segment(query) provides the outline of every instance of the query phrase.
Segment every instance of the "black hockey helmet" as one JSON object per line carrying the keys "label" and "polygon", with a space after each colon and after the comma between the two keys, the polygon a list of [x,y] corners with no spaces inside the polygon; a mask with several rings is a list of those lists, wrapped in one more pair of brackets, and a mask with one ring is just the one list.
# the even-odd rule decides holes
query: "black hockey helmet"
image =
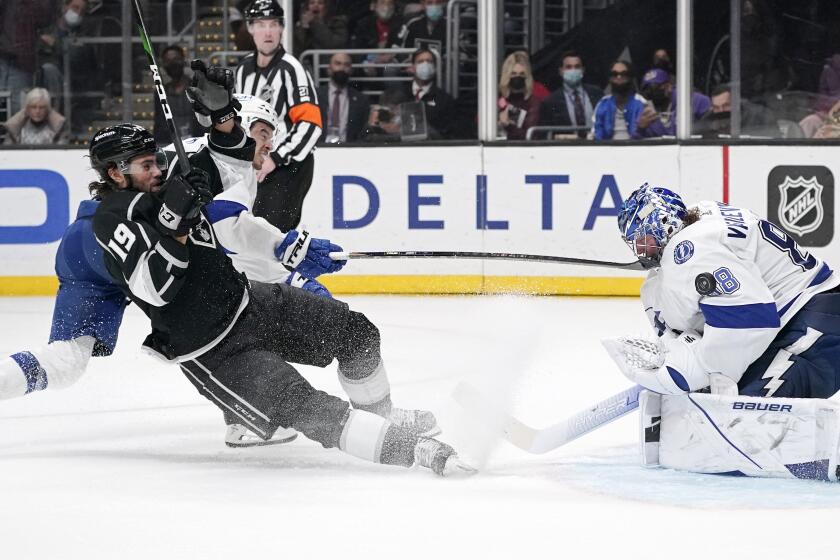
{"label": "black hockey helmet", "polygon": [[245,8],[244,15],[246,22],[250,23],[257,20],[266,19],[279,19],[280,25],[285,27],[284,9],[278,4],[276,0],[254,0]]}
{"label": "black hockey helmet", "polygon": [[138,125],[125,123],[103,128],[92,137],[89,147],[89,153],[92,165],[97,171],[106,172],[110,164],[114,164],[123,172],[127,172],[129,160],[139,155],[156,153],[156,143],[152,134],[144,128]]}

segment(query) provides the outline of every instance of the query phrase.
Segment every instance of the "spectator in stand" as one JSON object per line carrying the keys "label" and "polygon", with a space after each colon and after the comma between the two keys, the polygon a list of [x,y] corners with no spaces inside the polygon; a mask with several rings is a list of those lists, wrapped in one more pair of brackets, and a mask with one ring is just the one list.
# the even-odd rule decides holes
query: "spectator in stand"
{"label": "spectator in stand", "polygon": [[49,92],[43,88],[33,88],[26,96],[25,107],[5,122],[9,144],[32,145],[47,145],[66,142],[65,118],[51,107],[51,100]]}
{"label": "spectator in stand", "polygon": [[437,138],[450,139],[456,137],[455,121],[457,116],[454,99],[445,91],[437,86],[435,81],[436,69],[436,60],[432,51],[426,48],[420,48],[412,54],[412,65],[410,69],[413,74],[414,78],[403,91],[405,97],[414,101],[423,103],[430,138]]}
{"label": "spectator in stand", "polygon": [[[578,53],[569,51],[563,54],[560,70],[564,85],[543,101],[540,108],[539,125],[544,126],[571,127],[589,127],[591,122],[595,105],[604,92],[596,86],[582,83],[585,72],[582,58]],[[579,138],[586,138],[587,130],[569,131],[577,134]]]}
{"label": "spectator in stand", "polygon": [[363,49],[390,48],[396,42],[403,23],[401,18],[396,12],[395,0],[376,0],[371,3],[371,12],[357,23],[351,42],[352,48]]}
{"label": "spectator in stand", "polygon": [[371,107],[368,123],[361,135],[361,142],[378,143],[397,143],[401,141],[400,129],[401,123],[400,105],[406,101],[403,90],[394,88],[387,91],[381,95],[379,104]]}
{"label": "spectator in stand", "polygon": [[[657,68],[648,71],[643,77],[641,89],[641,95],[649,101],[644,110],[637,120],[634,138],[652,138],[668,136],[676,136],[676,121],[677,91],[671,80],[671,76],[664,70]],[[692,113],[695,121],[701,119],[711,108],[710,98],[698,92],[692,92]]]}
{"label": "spectator in stand", "polygon": [[321,143],[334,143],[357,142],[368,120],[370,105],[365,95],[348,84],[353,68],[351,57],[345,53],[336,53],[331,57],[328,69],[330,80],[328,84],[318,88],[318,95],[322,122],[325,126],[325,134],[321,136]]}
{"label": "spectator in stand", "polygon": [[814,133],[811,137],[818,139],[833,139],[840,138],[840,102],[839,100],[828,112],[824,122]]}
{"label": "spectator in stand", "polygon": [[[354,35],[351,40],[352,48],[363,49],[389,48],[397,42],[400,29],[402,28],[403,20],[396,12],[395,0],[377,0],[370,4],[371,13],[356,24]],[[385,76],[394,77],[397,73],[397,67],[376,68],[368,67],[364,70],[368,77]],[[387,64],[395,61],[395,56],[391,53],[369,54],[366,63]]]}
{"label": "spectator in stand", "polygon": [[[70,74],[70,91],[74,94],[100,90],[104,84],[93,45],[72,44],[72,39],[79,37],[94,37],[99,35],[99,29],[96,21],[87,18],[88,0],[63,0],[62,12],[52,26],[41,31],[37,47],[41,74],[37,82],[50,91],[55,107],[62,106],[67,113],[66,102],[63,98],[64,88],[63,72],[65,43],[70,43],[67,51],[69,67],[73,70]],[[83,124],[89,124],[90,111],[84,114],[84,108],[96,109],[89,99],[79,96],[73,98],[74,120],[74,129]],[[74,115],[77,108],[83,111],[82,115]]]}
{"label": "spectator in stand", "polygon": [[20,96],[24,90],[31,87],[36,66],[36,43],[39,30],[49,25],[53,17],[54,4],[52,0],[0,0],[0,91],[5,90],[10,92],[9,116],[21,110]]}
{"label": "spectator in stand", "polygon": [[399,34],[393,46],[407,48],[434,48],[443,55],[446,51],[446,22],[445,17],[447,0],[422,0],[423,10],[422,14],[406,21]]}
{"label": "spectator in stand", "polygon": [[[533,84],[533,90],[532,95],[538,102],[542,103],[550,94],[549,89],[542,83],[534,79]],[[530,59],[530,55],[525,49],[512,53],[525,58],[528,63],[528,67],[531,68]]]}
{"label": "spectator in stand", "polygon": [[[731,131],[731,113],[732,101],[731,88],[729,84],[722,84],[713,90],[711,98],[711,110],[696,125],[693,132],[705,138],[729,138]],[[765,107],[742,99],[740,104],[741,122],[741,136],[775,138],[781,136],[780,128],[775,115]]]}
{"label": "spectator in stand", "polygon": [[522,140],[526,138],[527,130],[538,123],[540,102],[534,95],[534,81],[528,57],[519,51],[508,56],[502,65],[499,86],[499,129],[506,134],[506,138],[510,140]]}
{"label": "spectator in stand", "polygon": [[349,41],[347,17],[333,14],[332,5],[325,0],[305,0],[301,6],[301,12],[294,30],[294,53],[299,56],[302,52],[312,49],[331,49],[346,48]]}
{"label": "spectator in stand", "polygon": [[[171,45],[164,48],[160,56],[159,62],[169,80],[165,82],[164,86],[169,106],[176,122],[179,126],[182,138],[203,135],[205,131],[198,123],[193,110],[185,94],[186,89],[190,84],[191,78],[185,73],[185,53],[180,45]],[[156,95],[155,99],[154,126],[154,137],[158,146],[165,146],[173,141],[163,115],[162,108]]]}
{"label": "spectator in stand", "polygon": [[666,71],[669,75],[674,76],[675,74],[674,68],[668,51],[660,48],[655,51],[653,56],[651,68],[657,68]]}
{"label": "spectator in stand", "polygon": [[594,128],[592,136],[595,140],[627,140],[634,136],[637,119],[645,108],[646,100],[635,91],[633,69],[631,63],[619,60],[613,63],[611,67],[609,81],[611,94],[604,96],[598,103],[594,111]]}
{"label": "spectator in stand", "polygon": [[840,99],[840,54],[835,54],[827,59],[820,76],[818,92],[822,96],[834,99]]}

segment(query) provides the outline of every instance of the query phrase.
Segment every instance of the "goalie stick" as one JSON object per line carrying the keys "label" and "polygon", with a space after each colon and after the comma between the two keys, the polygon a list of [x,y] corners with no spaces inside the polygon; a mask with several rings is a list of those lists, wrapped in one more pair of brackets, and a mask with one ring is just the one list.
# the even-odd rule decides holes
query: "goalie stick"
{"label": "goalie stick", "polygon": [[601,401],[551,426],[541,429],[536,429],[493,407],[485,400],[477,389],[465,382],[460,382],[452,396],[464,409],[493,426],[499,426],[503,437],[517,447],[530,453],[541,454],[553,450],[566,444],[635,410],[639,405],[639,395],[643,388],[637,385]]}
{"label": "goalie stick", "polygon": [[473,259],[508,260],[528,260],[538,262],[624,269],[641,271],[645,270],[639,261],[628,262],[624,263],[567,257],[509,253],[471,252],[453,251],[380,251],[376,252],[332,252],[329,256],[334,260],[389,258],[450,258]]}

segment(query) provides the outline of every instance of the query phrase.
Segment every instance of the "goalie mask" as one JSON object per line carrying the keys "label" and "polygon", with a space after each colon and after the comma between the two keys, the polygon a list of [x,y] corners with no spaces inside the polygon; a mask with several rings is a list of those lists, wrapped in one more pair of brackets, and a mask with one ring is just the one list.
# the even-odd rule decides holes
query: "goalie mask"
{"label": "goalie mask", "polygon": [[669,189],[658,187],[652,187],[645,183],[624,201],[618,216],[618,223],[622,237],[645,268],[654,268],[659,266],[664,247],[673,236],[682,229],[687,210],[679,195]]}

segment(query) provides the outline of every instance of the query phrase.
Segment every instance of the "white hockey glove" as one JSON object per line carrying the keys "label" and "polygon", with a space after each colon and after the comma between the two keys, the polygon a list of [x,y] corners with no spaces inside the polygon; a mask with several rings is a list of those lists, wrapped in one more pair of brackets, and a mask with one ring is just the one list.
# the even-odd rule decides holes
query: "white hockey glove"
{"label": "white hockey glove", "polygon": [[710,386],[709,373],[704,371],[694,354],[694,346],[702,339],[700,334],[690,331],[686,331],[676,337],[664,337],[655,341],[642,338],[622,337],[602,340],[602,344],[627,378],[649,390],[662,394],[683,394]]}

